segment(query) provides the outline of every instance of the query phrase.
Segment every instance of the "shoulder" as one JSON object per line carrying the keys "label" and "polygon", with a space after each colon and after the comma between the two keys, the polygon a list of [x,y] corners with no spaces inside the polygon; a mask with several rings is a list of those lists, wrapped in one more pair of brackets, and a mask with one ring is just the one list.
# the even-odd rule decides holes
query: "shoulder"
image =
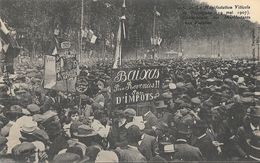
{"label": "shoulder", "polygon": [[144,134],[144,139],[151,140],[152,141],[157,139],[153,136],[146,134]]}

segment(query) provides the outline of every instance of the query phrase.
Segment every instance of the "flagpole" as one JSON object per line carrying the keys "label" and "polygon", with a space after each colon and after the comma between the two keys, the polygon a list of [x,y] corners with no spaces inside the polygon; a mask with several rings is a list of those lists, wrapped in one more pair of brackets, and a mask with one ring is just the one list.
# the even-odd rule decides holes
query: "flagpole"
{"label": "flagpole", "polygon": [[83,41],[82,34],[83,28],[84,14],[84,0],[81,0],[81,16],[80,31],[80,51],[79,60],[79,64],[81,62],[82,52],[82,47]]}
{"label": "flagpole", "polygon": [[252,32],[252,51],[253,59],[255,62],[255,29],[253,29]]}
{"label": "flagpole", "polygon": [[156,6],[154,6],[154,14],[153,27],[153,38],[155,38],[155,30],[156,26],[155,28],[156,24]]}
{"label": "flagpole", "polygon": [[257,30],[257,36],[258,34],[257,38],[256,43],[257,41],[257,57],[258,63],[260,60],[259,47],[259,42],[260,44],[259,40],[260,42],[259,38],[260,36],[259,35],[260,27],[258,27]]}

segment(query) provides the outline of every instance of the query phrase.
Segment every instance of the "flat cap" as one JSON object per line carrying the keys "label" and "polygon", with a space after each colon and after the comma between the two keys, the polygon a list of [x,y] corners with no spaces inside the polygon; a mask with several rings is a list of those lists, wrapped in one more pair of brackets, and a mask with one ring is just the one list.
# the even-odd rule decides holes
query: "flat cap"
{"label": "flat cap", "polygon": [[27,107],[27,109],[29,112],[33,114],[34,113],[36,113],[40,111],[40,107],[38,105],[34,104],[29,104]]}
{"label": "flat cap", "polygon": [[22,156],[28,156],[34,153],[36,148],[34,144],[32,143],[27,142],[23,142],[23,143],[16,145],[12,150],[12,154],[17,157]]}
{"label": "flat cap", "polygon": [[130,108],[129,108],[125,110],[124,111],[124,115],[127,116],[132,117],[136,116],[136,111],[134,109]]}
{"label": "flat cap", "polygon": [[201,100],[197,97],[195,97],[191,99],[191,102],[194,104],[200,104],[201,102]]}

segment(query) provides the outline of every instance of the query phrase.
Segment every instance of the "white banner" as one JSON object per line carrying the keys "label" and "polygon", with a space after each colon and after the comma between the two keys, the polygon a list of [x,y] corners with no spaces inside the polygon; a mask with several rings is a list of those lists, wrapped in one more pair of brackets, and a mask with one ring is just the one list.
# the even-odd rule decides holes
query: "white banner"
{"label": "white banner", "polygon": [[44,64],[45,62],[44,73],[44,88],[50,89],[54,87],[56,84],[56,60],[55,56],[47,55],[45,57]]}
{"label": "white banner", "polygon": [[98,36],[93,35],[90,41],[92,44],[95,44],[97,37]]}

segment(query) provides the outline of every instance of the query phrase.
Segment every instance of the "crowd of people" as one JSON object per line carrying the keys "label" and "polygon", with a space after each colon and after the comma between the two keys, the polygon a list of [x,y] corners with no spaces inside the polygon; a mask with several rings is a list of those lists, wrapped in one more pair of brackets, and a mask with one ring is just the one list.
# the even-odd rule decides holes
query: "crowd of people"
{"label": "crowd of people", "polygon": [[136,108],[127,106],[118,108],[114,108],[111,102],[111,82],[112,68],[111,63],[98,63],[93,66],[81,66],[76,87],[76,92],[63,92],[55,90],[47,90],[42,88],[42,67],[25,64],[15,68],[15,75],[9,75],[9,84],[2,80],[0,86],[0,162],[78,162],[82,163],[93,162],[157,162],[180,161],[219,161],[260,160],[260,114],[259,89],[256,84],[260,82],[257,65],[253,62],[248,60],[232,60],[197,58],[198,59],[175,60],[156,60],[130,61],[123,65],[127,67],[153,66],[157,65],[162,67],[161,77],[163,84],[160,97],[152,102],[154,104],[141,116]]}

